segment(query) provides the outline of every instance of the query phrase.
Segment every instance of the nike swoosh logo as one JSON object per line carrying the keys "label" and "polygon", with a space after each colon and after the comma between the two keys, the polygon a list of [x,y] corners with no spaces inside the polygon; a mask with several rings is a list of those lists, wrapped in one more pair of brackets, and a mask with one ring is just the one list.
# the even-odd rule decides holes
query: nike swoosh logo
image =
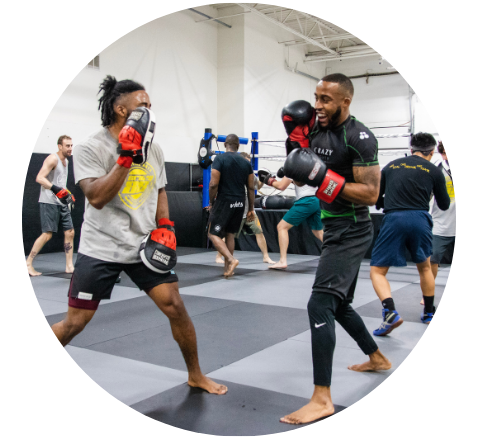
{"label": "nike swoosh logo", "polygon": [[326,324],[327,323],[324,323],[320,324],[320,325],[316,323],[315,326],[315,328],[318,328]]}

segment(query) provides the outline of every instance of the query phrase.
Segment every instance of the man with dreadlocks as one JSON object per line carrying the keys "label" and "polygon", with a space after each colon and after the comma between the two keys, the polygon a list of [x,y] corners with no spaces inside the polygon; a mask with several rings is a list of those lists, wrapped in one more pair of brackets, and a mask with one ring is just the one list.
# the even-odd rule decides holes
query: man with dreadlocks
{"label": "man with dreadlocks", "polygon": [[[103,127],[75,147],[75,177],[86,197],[85,212],[78,255],[70,285],[67,316],[62,321],[53,325],[52,330],[64,347],[84,329],[95,313],[101,300],[109,299],[116,280],[121,271],[125,271],[137,286],[146,293],[169,319],[173,336],[179,345],[188,369],[188,384],[215,394],[226,394],[227,387],[216,383],[202,374],[199,364],[195,329],[182,301],[178,288],[178,278],[171,266],[161,271],[143,258],[141,250],[145,252],[143,241],[145,237],[160,236],[162,259],[175,260],[175,248],[174,223],[169,220],[168,200],[165,189],[166,179],[163,152],[157,143],[151,143],[154,130],[154,115],[150,112],[151,105],[149,96],[142,85],[131,80],[118,81],[113,77],[108,75],[100,86],[99,106]],[[150,122],[142,127],[143,116]]]}

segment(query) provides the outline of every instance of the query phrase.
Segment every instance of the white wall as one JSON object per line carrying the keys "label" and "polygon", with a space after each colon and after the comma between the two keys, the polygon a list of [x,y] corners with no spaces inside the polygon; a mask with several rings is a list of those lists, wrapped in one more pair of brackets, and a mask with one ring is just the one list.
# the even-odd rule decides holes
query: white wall
{"label": "white wall", "polygon": [[[150,96],[153,110],[158,121],[155,137],[162,146],[167,161],[180,162],[196,162],[198,144],[205,127],[215,127],[217,123],[217,24],[195,24],[199,16],[189,11],[182,11],[153,21],[126,35],[100,53],[100,70],[84,68],[71,83],[59,99],[46,121],[33,151],[48,153],[56,150],[56,138],[65,133],[71,135],[75,144],[100,126],[100,115],[98,111],[97,93],[100,82],[109,73],[119,80],[128,78],[143,83]],[[205,13],[211,13],[211,7],[201,7]]]}
{"label": "white wall", "polygon": [[[13,172],[13,179],[12,186],[14,195],[18,201],[23,198],[23,187],[34,144],[45,118],[66,86],[77,75],[2,75],[1,80],[4,94],[7,100],[9,145],[10,149],[9,153],[12,160]],[[53,144],[54,151],[58,150],[56,144],[59,134]]]}

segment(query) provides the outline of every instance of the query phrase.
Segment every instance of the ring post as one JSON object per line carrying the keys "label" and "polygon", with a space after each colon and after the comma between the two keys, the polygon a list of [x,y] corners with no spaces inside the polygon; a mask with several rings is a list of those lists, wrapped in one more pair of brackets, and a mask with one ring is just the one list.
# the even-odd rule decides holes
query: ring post
{"label": "ring post", "polygon": [[[203,170],[203,176],[202,207],[204,208],[208,207],[209,203],[209,186],[211,178],[211,167],[209,166],[208,168]],[[211,138],[212,136],[212,129],[208,128],[205,129],[204,139],[207,140]]]}

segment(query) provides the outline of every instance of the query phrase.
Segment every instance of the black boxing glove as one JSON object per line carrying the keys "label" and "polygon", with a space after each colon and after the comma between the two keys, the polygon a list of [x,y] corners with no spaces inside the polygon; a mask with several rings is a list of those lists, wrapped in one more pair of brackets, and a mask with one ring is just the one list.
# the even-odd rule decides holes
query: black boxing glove
{"label": "black boxing glove", "polygon": [[296,149],[291,152],[287,158],[284,165],[284,172],[287,177],[304,184],[318,188],[316,195],[319,199],[329,203],[333,202],[336,197],[341,193],[345,185],[345,178],[327,168],[325,164],[317,155],[308,149]]}
{"label": "black boxing glove", "polygon": [[277,177],[279,178],[283,178],[285,176],[284,171],[284,167],[281,167],[277,172]]}
{"label": "black boxing glove", "polygon": [[177,263],[176,244],[176,240],[174,228],[174,222],[162,217],[158,223],[158,228],[153,231],[145,237],[140,246],[139,253],[144,264],[153,271],[160,273],[167,273],[173,269]]}
{"label": "black boxing glove", "polygon": [[264,168],[258,170],[258,179],[263,183],[271,187],[273,182],[277,181],[275,178],[268,169]]}
{"label": "black boxing glove", "polygon": [[72,204],[76,201],[74,196],[73,195],[69,190],[65,188],[61,188],[55,185],[52,185],[51,190],[57,197],[62,204],[67,205]]}
{"label": "black boxing glove", "polygon": [[300,148],[309,148],[309,134],[315,123],[316,115],[315,110],[308,101],[298,100],[292,102],[283,108],[281,116],[285,128],[289,138],[286,141],[286,148],[287,156],[293,149]]}
{"label": "black boxing glove", "polygon": [[148,158],[148,153],[154,136],[155,128],[155,117],[152,111],[145,107],[138,107],[131,113],[119,134],[117,152],[120,156],[117,162],[119,165],[127,168],[131,168],[131,163],[142,164],[146,162]]}

